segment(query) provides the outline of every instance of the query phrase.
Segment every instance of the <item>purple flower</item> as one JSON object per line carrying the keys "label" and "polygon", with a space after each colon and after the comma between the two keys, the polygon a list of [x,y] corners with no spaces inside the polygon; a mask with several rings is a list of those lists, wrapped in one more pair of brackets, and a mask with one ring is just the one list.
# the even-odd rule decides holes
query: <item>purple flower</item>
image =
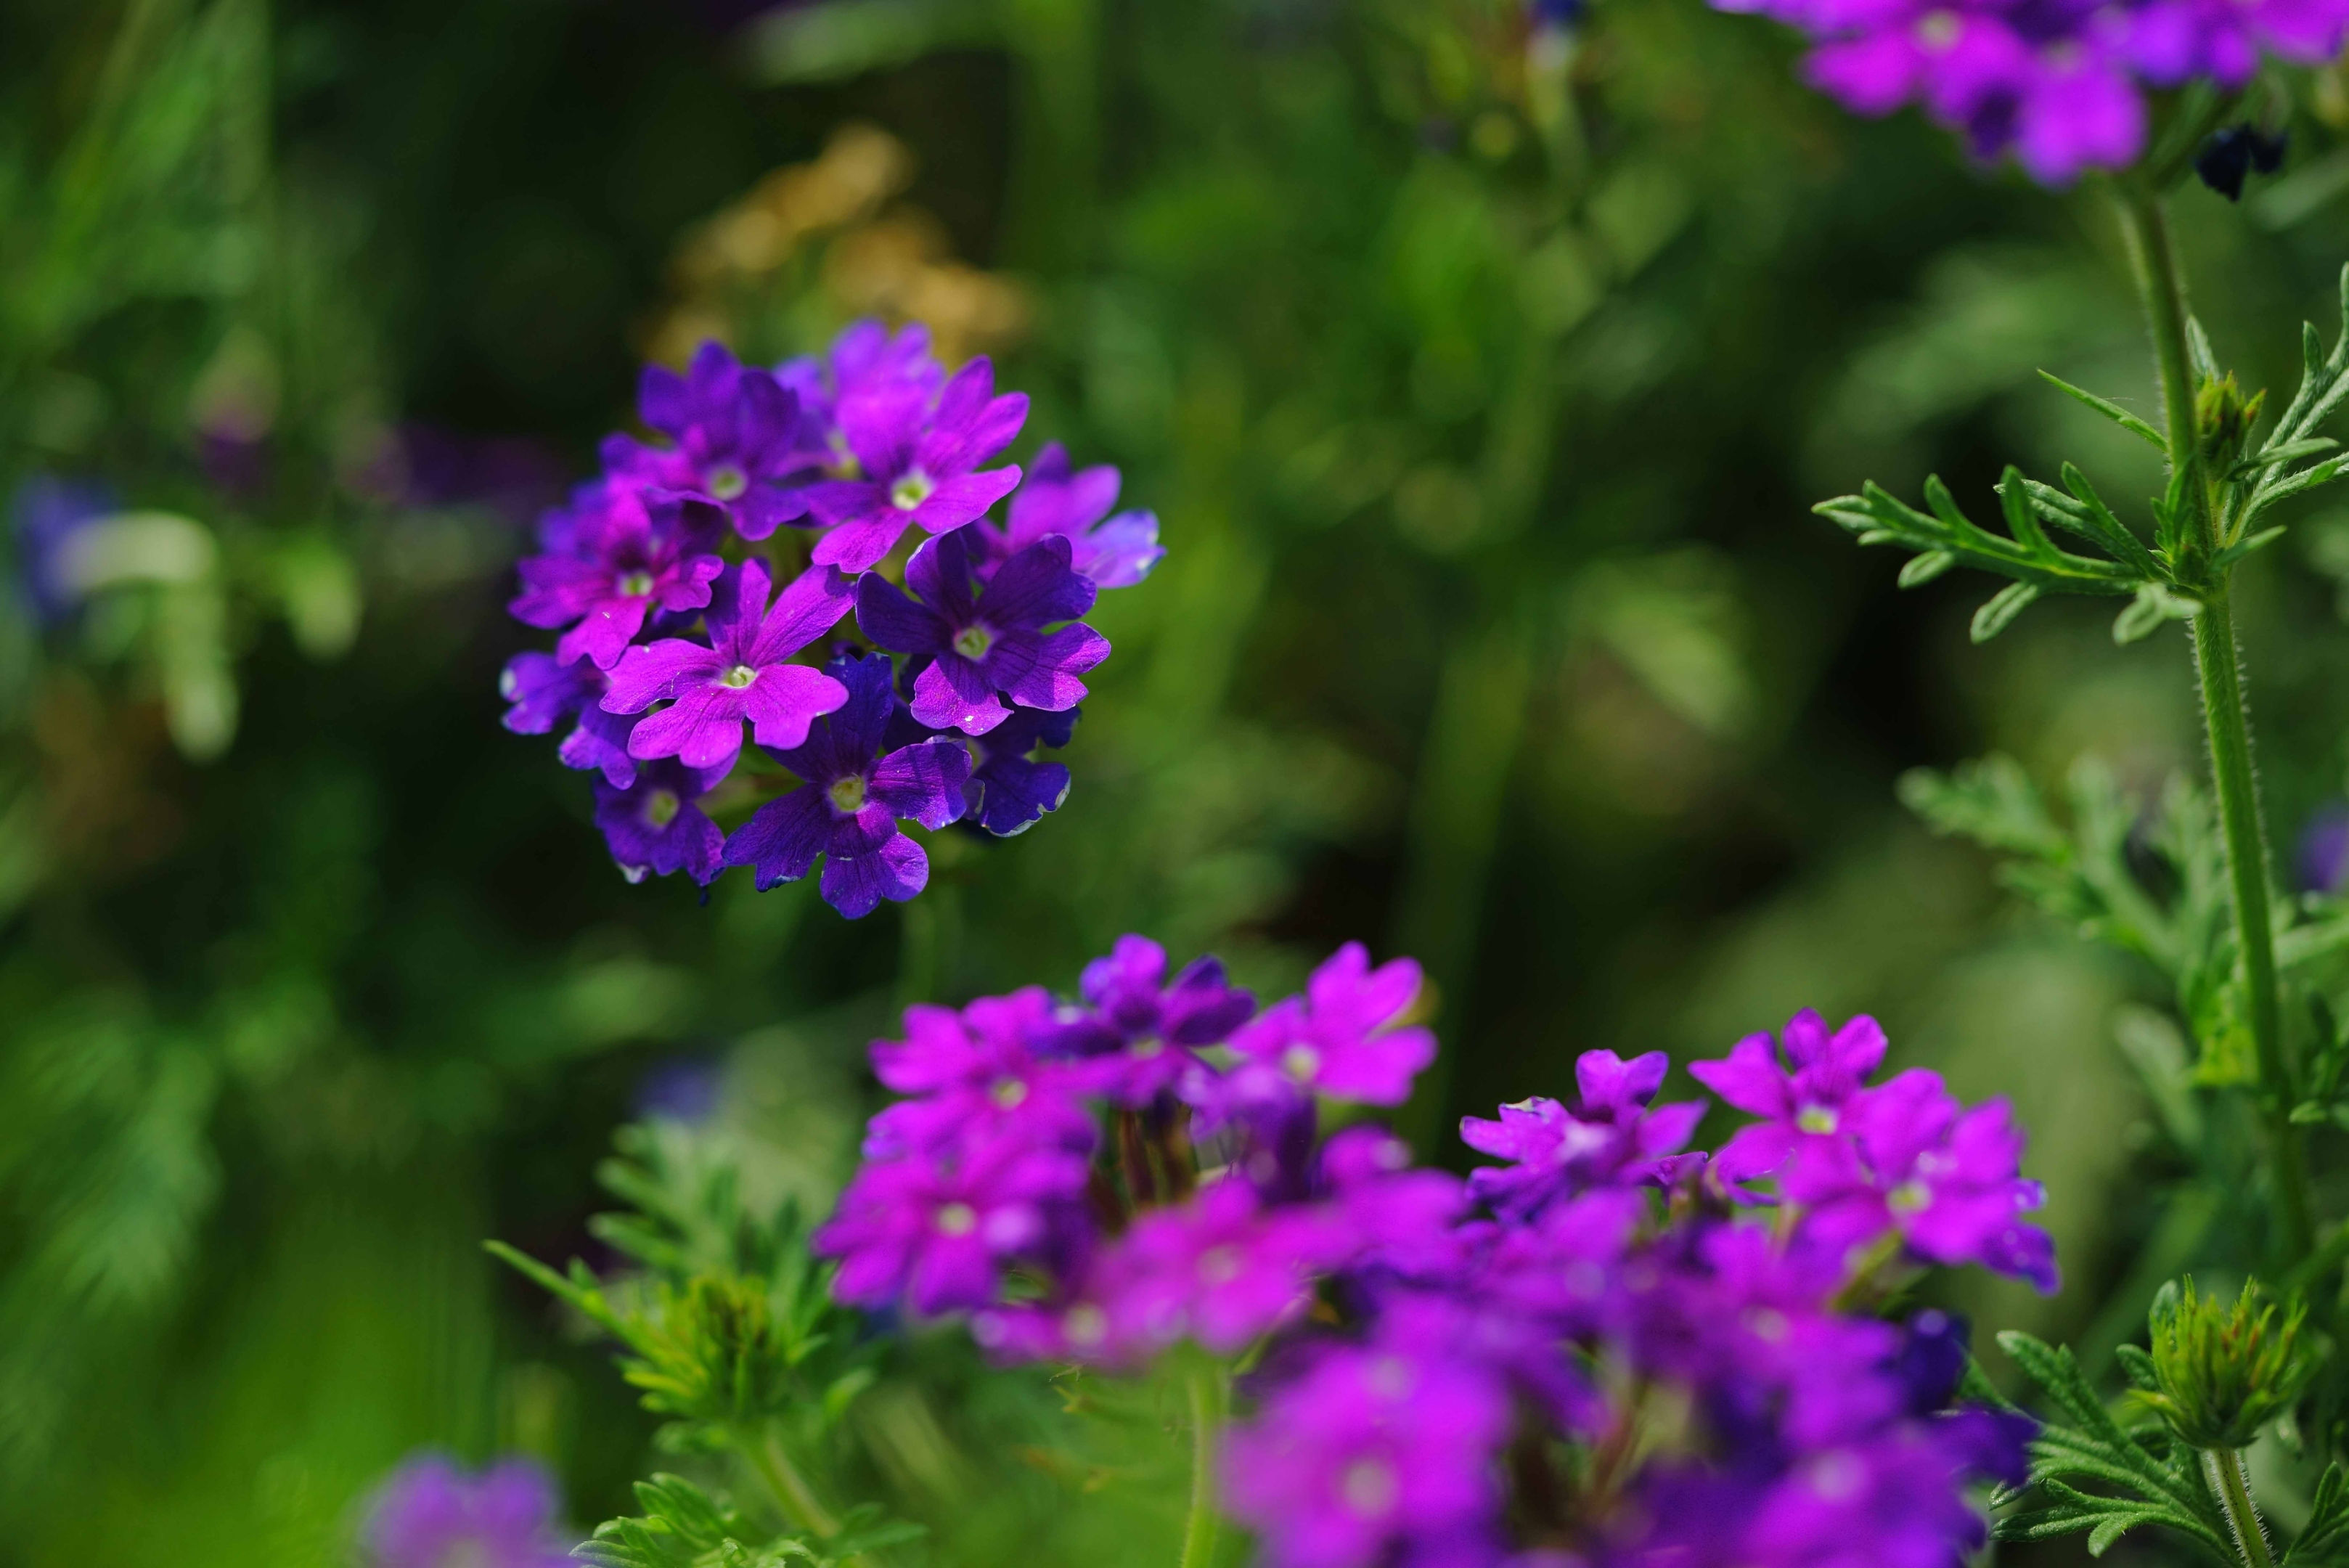
{"label": "purple flower", "polygon": [[1348,942],[1313,972],[1305,997],[1291,997],[1273,1005],[1232,1035],[1228,1043],[1237,1060],[1228,1075],[1197,1091],[1205,1110],[1278,1102],[1305,1093],[1369,1104],[1397,1105],[1408,1098],[1413,1079],[1434,1058],[1434,1036],[1423,1027],[1392,1027],[1415,1002],[1421,989],[1421,967],[1402,958],[1371,971],[1364,946]]}
{"label": "purple flower", "polygon": [[1247,1181],[1227,1179],[1207,1183],[1184,1206],[1144,1212],[1095,1263],[1087,1292],[1107,1321],[1107,1345],[1120,1359],[1157,1352],[1187,1336],[1216,1354],[1231,1355],[1273,1326],[1303,1312],[1309,1303],[1312,1276],[1331,1260],[1340,1240],[1324,1215],[1309,1210],[1265,1204]]}
{"label": "purple flower", "polygon": [[1088,1006],[1055,1022],[1055,1044],[1060,1049],[1082,1054],[1119,1054],[1115,1084],[1119,1098],[1129,1105],[1143,1105],[1175,1085],[1199,1064],[1193,1049],[1224,1041],[1256,1012],[1253,994],[1228,985],[1221,961],[1209,956],[1195,960],[1168,983],[1164,949],[1145,938],[1130,934],[1117,940],[1110,955],[1087,964],[1079,990]]}
{"label": "purple flower", "polygon": [[1065,801],[1071,783],[1069,769],[1058,763],[1035,761],[1034,754],[1040,746],[1059,748],[1068,745],[1081,711],[1073,707],[1059,713],[1020,707],[981,737],[967,737],[964,742],[975,760],[966,794],[970,804],[965,817],[996,837],[1019,835]]}
{"label": "purple flower", "polygon": [[1093,583],[1070,570],[1067,541],[1049,537],[1014,556],[974,596],[966,540],[959,531],[926,543],[912,557],[905,576],[914,601],[875,574],[857,580],[858,624],[876,644],[913,657],[912,715],[928,728],[983,735],[1001,724],[1012,711],[1006,703],[1050,711],[1071,710],[1087,693],[1080,676],[1107,658],[1111,645],[1080,618],[1098,594]]}
{"label": "purple flower", "polygon": [[927,400],[935,397],[946,379],[945,370],[932,356],[928,327],[918,322],[907,324],[893,335],[879,322],[867,319],[852,324],[839,334],[824,356],[797,358],[776,368],[777,380],[795,393],[802,409],[829,431],[828,456],[835,466],[854,460],[837,425],[837,410],[843,400],[893,388],[907,388]]}
{"label": "purple flower", "polygon": [[1783,1033],[1785,1058],[1791,1066],[1781,1066],[1777,1044],[1766,1032],[1741,1039],[1723,1061],[1692,1063],[1690,1074],[1733,1107],[1765,1119],[1739,1130],[1713,1158],[1712,1169],[1720,1180],[1730,1187],[1775,1173],[1803,1150],[1810,1149],[1814,1158],[1833,1158],[1832,1142],[1854,1097],[1882,1061],[1888,1046],[1883,1029],[1871,1016],[1857,1015],[1831,1034],[1816,1012],[1806,1009],[1789,1021]]}
{"label": "purple flower", "polygon": [[116,495],[104,485],[36,475],[20,483],[12,500],[20,582],[36,613],[44,623],[54,624],[65,618],[84,595],[67,561],[71,540],[88,525],[119,509]]}
{"label": "purple flower", "polygon": [[1033,1044],[1047,1032],[1051,1000],[1040,987],[1030,987],[1005,998],[981,998],[962,1010],[916,1004],[905,1013],[905,1040],[874,1042],[869,1050],[875,1075],[886,1088],[908,1096],[873,1117],[863,1151],[868,1158],[888,1158],[910,1153],[946,1153],[994,1140],[1089,1154],[1098,1132],[1081,1096],[1096,1088],[1102,1075],[1096,1064],[1037,1055]]}
{"label": "purple flower", "polygon": [[770,609],[768,567],[755,557],[725,572],[717,584],[708,619],[710,645],[674,638],[629,649],[614,670],[603,705],[608,712],[636,713],[663,700],[671,704],[640,720],[629,740],[630,753],[640,760],[674,755],[689,766],[730,770],[742,744],[741,724],[747,720],[759,744],[788,751],[803,744],[815,717],[838,711],[849,699],[839,679],[788,660],[834,625],[848,607],[853,590],[835,568],[813,566],[786,585]]}
{"label": "purple flower", "polygon": [[926,884],[928,862],[922,847],[900,831],[901,819],[936,831],[961,815],[970,761],[963,747],[949,740],[925,740],[882,753],[892,718],[899,708],[885,656],[836,658],[828,668],[830,677],[846,694],[845,704],[811,724],[804,745],[769,751],[804,783],[762,806],[727,840],[725,864],[752,866],[760,890],[805,877],[820,855],[827,860],[820,888],[825,899],[849,919],[863,918],[884,898],[904,902]]}
{"label": "purple flower", "polygon": [[628,882],[684,869],[705,887],[721,871],[722,832],[696,804],[723,775],[723,769],[698,769],[667,759],[637,767],[632,784],[620,788],[602,778],[594,781],[596,826],[603,831],[613,856]]}
{"label": "purple flower", "polygon": [[849,1304],[880,1308],[904,1295],[925,1315],[984,1305],[996,1298],[1003,1262],[1044,1241],[1053,1213],[1082,1191],[1087,1172],[1084,1158],[1058,1149],[1024,1148],[1006,1139],[976,1147],[956,1160],[919,1156],[865,1164],[843,1193],[835,1217],[815,1231],[810,1245],[818,1255],[841,1259],[833,1294]]}
{"label": "purple flower", "polygon": [[637,764],[625,748],[636,721],[631,717],[606,712],[598,705],[608,683],[605,673],[587,659],[565,665],[543,652],[526,651],[511,659],[500,676],[500,695],[512,704],[502,722],[511,732],[533,734],[549,732],[560,720],[576,713],[578,722],[558,748],[557,756],[569,768],[599,770],[613,787],[624,790],[634,783]]}
{"label": "purple flower", "polygon": [[459,1561],[486,1568],[561,1568],[569,1562],[566,1540],[558,1528],[559,1498],[552,1478],[533,1461],[517,1458],[504,1459],[476,1475],[468,1475],[444,1456],[427,1454],[406,1461],[378,1488],[368,1504],[363,1534],[367,1554],[374,1568],[445,1568]]}
{"label": "purple flower", "polygon": [[837,409],[838,428],[861,477],[817,482],[803,491],[806,504],[827,530],[812,553],[814,561],[861,573],[885,558],[908,527],[917,524],[932,535],[954,531],[976,520],[1018,484],[1021,471],[1015,465],[983,471],[978,466],[1010,442],[1025,421],[1029,400],[1024,394],[994,395],[991,363],[982,356],[962,369],[932,398],[916,383],[888,381],[842,395]]}
{"label": "purple flower", "polygon": [[607,483],[584,487],[569,507],[551,512],[540,525],[545,554],[523,559],[518,567],[524,591],[509,607],[525,624],[548,629],[571,627],[557,642],[556,656],[565,664],[585,657],[605,670],[617,662],[653,609],[685,611],[707,606],[723,564],[714,553],[720,513],[698,498],[649,494],[630,486]]}
{"label": "purple flower", "polygon": [[1703,1155],[1680,1156],[1707,1107],[1699,1100],[1648,1109],[1670,1066],[1663,1052],[1650,1053],[1625,1063],[1611,1051],[1588,1052],[1577,1060],[1578,1099],[1571,1107],[1543,1096],[1500,1107],[1499,1119],[1463,1118],[1460,1136],[1473,1149],[1512,1161],[1507,1167],[1479,1168],[1470,1178],[1473,1194],[1506,1217],[1533,1214],[1556,1198],[1600,1184],[1670,1183]]}
{"label": "purple flower", "polygon": [[[1486,1367],[1446,1354],[1452,1326],[1438,1311],[1368,1345],[1330,1348],[1268,1399],[1259,1417],[1229,1437],[1223,1469],[1226,1497],[1236,1517],[1262,1534],[1268,1561],[1283,1568],[1370,1568],[1376,1563],[1427,1561],[1411,1548],[1485,1545],[1496,1532],[1500,1505],[1497,1451],[1511,1431],[1512,1407],[1506,1389]],[[1498,1563],[1505,1553],[1488,1547],[1461,1561]]]}
{"label": "purple flower", "polygon": [[617,434],[605,441],[602,454],[608,472],[644,486],[694,493],[720,507],[742,538],[756,541],[806,515],[807,503],[781,483],[818,465],[825,459],[821,425],[802,418],[798,398],[767,370],[744,367],[721,345],[711,340],[697,350],[685,378],[659,365],[647,366],[640,381],[639,407],[646,424],[671,439],[673,446],[655,449]]}
{"label": "purple flower", "polygon": [[2331,895],[2349,891],[2349,811],[2334,805],[2318,813],[2303,831],[2298,848],[2299,882],[2302,890]]}
{"label": "purple flower", "polygon": [[1070,541],[1071,568],[1104,589],[1132,586],[1143,580],[1165,552],[1157,543],[1157,522],[1153,514],[1133,510],[1109,516],[1122,481],[1116,467],[1102,465],[1072,472],[1063,445],[1052,441],[1041,450],[1009,503],[1008,526],[999,528],[983,519],[977,523],[976,566],[983,577],[1030,545],[1056,535]]}

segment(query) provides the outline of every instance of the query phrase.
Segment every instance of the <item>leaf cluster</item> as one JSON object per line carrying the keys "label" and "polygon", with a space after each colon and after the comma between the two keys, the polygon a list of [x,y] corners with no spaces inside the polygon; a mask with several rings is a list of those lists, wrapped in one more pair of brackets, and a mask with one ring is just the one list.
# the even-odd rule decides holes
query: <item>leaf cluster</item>
{"label": "leaf cluster", "polygon": [[643,1514],[606,1521],[574,1554],[597,1568],[780,1568],[783,1565],[825,1568],[854,1562],[868,1553],[918,1538],[920,1527],[880,1519],[878,1509],[868,1506],[854,1510],[839,1529],[823,1542],[797,1532],[770,1537],[721,1494],[712,1494],[682,1477],[660,1472],[633,1488]]}
{"label": "leaf cluster", "polygon": [[[2033,601],[2051,593],[2130,597],[2113,626],[2116,642],[2137,641],[2172,619],[2189,618],[2236,562],[2280,536],[2282,528],[2257,528],[2276,504],[2349,473],[2349,455],[2328,456],[2339,443],[2313,432],[2349,396],[2349,267],[2342,275],[2342,331],[2327,355],[2313,326],[2303,327],[2303,376],[2298,391],[2262,441],[2251,445],[2248,428],[2258,420],[2261,397],[2241,398],[2220,370],[2199,326],[2189,322],[2189,343],[2209,429],[2181,458],[2156,428],[2106,399],[2041,372],[2053,386],[2163,452],[2172,462],[2166,493],[2151,500],[2152,538],[2148,543],[2108,505],[2081,470],[2067,462],[2059,471],[2060,487],[2030,478],[2010,464],[1998,483],[2005,534],[1985,529],[1966,515],[1939,476],[1928,477],[1922,512],[1870,482],[1859,494],[1833,498],[1814,508],[1868,545],[1890,544],[1913,553],[1899,579],[1903,587],[1918,587],[1961,565],[2011,579],[1973,618],[1971,633],[1977,643],[1993,638]],[[2095,556],[2064,548],[2050,537],[2051,527],[2095,547]]]}

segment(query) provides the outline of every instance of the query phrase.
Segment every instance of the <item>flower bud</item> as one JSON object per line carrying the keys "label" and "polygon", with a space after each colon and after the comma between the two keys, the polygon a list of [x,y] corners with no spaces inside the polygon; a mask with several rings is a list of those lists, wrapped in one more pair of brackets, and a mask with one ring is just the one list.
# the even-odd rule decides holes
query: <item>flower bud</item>
{"label": "flower bud", "polygon": [[2195,410],[2198,441],[2200,453],[2216,470],[2222,473],[2241,457],[2262,409],[2265,391],[2244,396],[2231,371],[2219,379],[2202,379],[2198,385]]}
{"label": "flower bud", "polygon": [[2164,1284],[2149,1311],[2150,1357],[2159,1388],[2134,1396],[2162,1417],[2183,1441],[2199,1449],[2247,1448],[2265,1424],[2292,1408],[2315,1370],[2321,1353],[2301,1337],[2306,1304],[2296,1301],[2282,1310],[2255,1280],[2248,1281],[2230,1308],[2222,1308],[2215,1297],[2197,1295],[2191,1278]]}

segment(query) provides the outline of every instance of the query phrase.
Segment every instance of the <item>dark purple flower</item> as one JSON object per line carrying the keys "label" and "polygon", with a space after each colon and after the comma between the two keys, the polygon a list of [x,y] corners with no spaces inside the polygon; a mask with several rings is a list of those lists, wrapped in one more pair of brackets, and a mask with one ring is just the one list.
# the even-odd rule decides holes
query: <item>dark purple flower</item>
{"label": "dark purple flower", "polygon": [[931,334],[923,323],[908,323],[892,335],[880,322],[865,319],[843,328],[823,356],[797,358],[776,367],[777,379],[798,397],[802,408],[829,431],[828,457],[836,467],[854,461],[836,422],[842,400],[895,388],[907,388],[927,400],[934,399],[946,380],[945,369],[931,354]]}
{"label": "dark purple flower", "polygon": [[723,769],[698,769],[665,760],[639,765],[631,786],[616,787],[602,778],[594,781],[596,825],[604,833],[614,857],[627,880],[636,883],[650,874],[667,875],[683,869],[706,887],[721,870],[722,831],[700,810],[697,801],[723,776]]}
{"label": "dark purple flower", "polygon": [[2303,831],[2298,847],[2297,862],[2300,886],[2305,891],[2328,894],[2349,892],[2349,811],[2333,805],[2317,813]]}
{"label": "dark purple flower", "polygon": [[569,506],[551,512],[540,524],[545,554],[522,559],[518,568],[524,590],[509,607],[525,624],[548,629],[571,627],[557,642],[556,655],[564,664],[586,657],[605,670],[616,664],[653,610],[684,611],[707,606],[723,563],[714,553],[720,515],[716,508],[696,498],[644,493],[631,486],[606,483],[584,487]]}
{"label": "dark purple flower", "polygon": [[559,1528],[560,1500],[552,1478],[533,1460],[509,1457],[476,1475],[468,1475],[444,1456],[429,1453],[406,1461],[377,1489],[368,1504],[363,1535],[367,1555],[373,1568],[444,1568],[460,1562],[481,1568],[562,1568],[569,1562],[567,1539]]}
{"label": "dark purple flower", "polygon": [[1195,960],[1168,983],[1164,949],[1147,939],[1131,934],[1119,938],[1109,956],[1087,964],[1079,989],[1087,1005],[1054,1019],[1054,1044],[1062,1051],[1089,1055],[1119,1053],[1112,1084],[1119,1098],[1131,1106],[1144,1104],[1175,1085],[1200,1064],[1194,1049],[1223,1042],[1256,1012],[1253,994],[1228,985],[1221,961],[1208,956]]}
{"label": "dark purple flower", "polygon": [[809,507],[827,530],[813,550],[812,560],[857,574],[878,563],[916,523],[933,535],[954,531],[976,520],[1018,484],[1021,472],[1015,464],[987,471],[978,468],[1016,437],[1027,415],[1025,394],[994,395],[991,363],[982,357],[963,368],[932,399],[916,384],[893,380],[841,396],[837,423],[860,477],[816,482],[802,491]]}
{"label": "dark purple flower", "polygon": [[975,761],[966,795],[970,805],[965,817],[996,837],[1019,835],[1066,801],[1071,781],[1069,770],[1059,763],[1038,761],[1033,754],[1041,747],[1061,748],[1069,743],[1081,711],[1077,707],[1058,712],[1019,707],[983,736],[964,739]]}
{"label": "dark purple flower", "polygon": [[818,466],[825,458],[821,424],[802,417],[799,399],[768,370],[740,365],[724,347],[713,341],[702,344],[683,378],[658,364],[646,367],[640,381],[639,408],[646,424],[669,438],[673,445],[656,449],[617,434],[605,441],[602,454],[608,472],[641,486],[694,493],[720,507],[741,537],[754,541],[768,538],[779,525],[805,517],[807,502],[782,483]]}
{"label": "dark purple flower", "polygon": [[1044,1241],[1054,1210],[1066,1207],[1081,1192],[1087,1177],[1084,1158],[1056,1148],[1029,1148],[1003,1139],[978,1147],[956,1160],[920,1156],[865,1164],[843,1192],[834,1217],[814,1233],[811,1244],[816,1254],[842,1261],[833,1291],[843,1303],[869,1307],[886,1306],[904,1294],[917,1312],[930,1314],[985,1305],[996,1299],[1002,1263]]}
{"label": "dark purple flower", "polygon": [[20,483],[11,502],[20,583],[36,615],[44,623],[54,624],[63,619],[79,602],[84,594],[68,560],[72,539],[89,524],[119,510],[117,495],[102,484],[65,480],[47,475],[36,475]]}
{"label": "dark purple flower", "polygon": [[[804,877],[821,855],[827,860],[820,888],[825,899],[852,919],[871,912],[884,898],[900,902],[917,894],[926,883],[928,861],[921,846],[901,832],[901,819],[936,831],[961,815],[970,763],[968,753],[953,741],[934,738],[882,752],[898,702],[888,660],[885,656],[835,659],[828,668],[831,679],[845,694],[845,702],[808,727],[804,744],[767,749],[804,783],[762,806],[727,840],[725,863],[751,866],[761,890]],[[834,568],[812,568],[839,580]]]}
{"label": "dark purple flower", "polygon": [[1165,552],[1157,543],[1157,522],[1153,514],[1133,510],[1110,516],[1122,480],[1116,467],[1102,465],[1072,472],[1063,445],[1052,441],[1041,450],[1009,502],[1008,526],[999,528],[983,519],[977,523],[976,567],[983,577],[1030,545],[1056,535],[1070,541],[1071,568],[1104,589],[1132,586],[1143,580]]}
{"label": "dark purple flower", "polygon": [[1479,1168],[1471,1174],[1471,1191],[1497,1212],[1514,1218],[1530,1215],[1555,1199],[1601,1184],[1669,1184],[1701,1156],[1680,1155],[1706,1109],[1703,1102],[1686,1102],[1649,1109],[1670,1065],[1663,1052],[1650,1053],[1626,1063],[1609,1050],[1586,1053],[1576,1063],[1578,1095],[1571,1107],[1543,1096],[1500,1107],[1499,1119],[1463,1118],[1460,1136],[1473,1149],[1512,1161],[1506,1167]]}
{"label": "dark purple flower", "polygon": [[886,1088],[907,1096],[872,1118],[864,1149],[866,1158],[887,1158],[911,1153],[941,1154],[998,1140],[1089,1154],[1098,1133],[1082,1096],[1096,1090],[1103,1075],[1098,1064],[1039,1055],[1034,1045],[1047,1034],[1052,1002],[1041,987],[1030,987],[1007,997],[978,999],[963,1010],[919,1004],[905,1010],[904,1041],[874,1041],[869,1051],[875,1075]]}
{"label": "dark purple flower", "polygon": [[760,744],[787,751],[805,743],[814,718],[837,711],[848,701],[848,690],[835,677],[789,660],[840,620],[853,597],[849,583],[833,567],[813,566],[785,586],[770,608],[767,565],[755,557],[726,571],[716,585],[707,622],[710,644],[673,638],[629,649],[614,670],[603,704],[607,712],[637,713],[664,700],[670,705],[640,720],[629,740],[631,754],[642,760],[674,755],[689,766],[730,771],[741,747],[744,721]]}
{"label": "dark purple flower", "polygon": [[1399,1105],[1408,1097],[1413,1078],[1434,1058],[1435,1038],[1423,1027],[1394,1027],[1420,994],[1422,972],[1415,961],[1400,958],[1371,971],[1362,944],[1347,943],[1314,971],[1304,997],[1290,997],[1268,1008],[1233,1034],[1228,1043],[1237,1059],[1229,1074],[1196,1090],[1196,1102],[1212,1114],[1312,1094],[1368,1104]]}
{"label": "dark purple flower", "polygon": [[1067,541],[1050,537],[1012,556],[974,596],[966,540],[958,531],[930,541],[916,552],[905,572],[913,600],[875,574],[857,580],[858,624],[875,644],[910,655],[916,668],[911,714],[928,728],[985,735],[1010,716],[1010,704],[1050,711],[1069,711],[1087,694],[1080,676],[1108,657],[1109,642],[1080,620],[1098,594],[1093,583],[1070,570]]}
{"label": "dark purple flower", "polygon": [[1807,1008],[1790,1020],[1782,1033],[1785,1065],[1782,1065],[1778,1045],[1766,1032],[1741,1039],[1723,1061],[1692,1063],[1690,1074],[1733,1107],[1764,1119],[1739,1130],[1713,1159],[1714,1177],[1731,1187],[1775,1173],[1806,1149],[1816,1158],[1834,1158],[1834,1140],[1851,1102],[1885,1056],[1888,1040],[1875,1019],[1859,1014],[1831,1033],[1819,1015]]}
{"label": "dark purple flower", "polygon": [[[1366,1568],[1396,1562],[1452,1561],[1499,1563],[1506,1554],[1495,1545],[1501,1500],[1496,1453],[1510,1433],[1514,1411],[1505,1386],[1483,1365],[1446,1354],[1455,1328],[1439,1308],[1367,1345],[1330,1348],[1268,1397],[1258,1417],[1230,1434],[1223,1468],[1226,1498],[1236,1517],[1260,1532],[1268,1562],[1281,1568]],[[1467,1551],[1460,1559],[1423,1557],[1413,1546]]]}
{"label": "dark purple flower", "polygon": [[634,783],[637,764],[625,748],[636,722],[633,717],[606,712],[598,705],[608,683],[605,675],[589,659],[564,665],[547,653],[530,651],[516,655],[501,672],[500,693],[512,705],[502,722],[516,733],[547,733],[564,718],[577,714],[577,722],[558,748],[557,757],[568,768],[598,770],[614,788],[625,789]]}

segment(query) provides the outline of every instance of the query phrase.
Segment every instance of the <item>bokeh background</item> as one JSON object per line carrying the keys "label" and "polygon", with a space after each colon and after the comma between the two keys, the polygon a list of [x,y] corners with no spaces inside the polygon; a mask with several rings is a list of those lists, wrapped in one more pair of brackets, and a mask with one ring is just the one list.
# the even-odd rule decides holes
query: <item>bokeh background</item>
{"label": "bokeh background", "polygon": [[[1919,121],[1853,122],[1797,85],[1789,39],[1691,0],[1619,0],[1541,28],[1506,0],[834,0],[775,8],[666,0],[16,0],[0,10],[0,471],[14,584],[0,598],[0,1563],[345,1563],[367,1489],[417,1448],[542,1457],[583,1527],[624,1509],[650,1431],[596,1348],[478,1242],[597,1260],[595,1168],[626,1123],[732,1150],[761,1193],[826,1202],[871,1100],[861,1048],[904,1002],[1074,980],[1082,961],[1133,929],[1278,992],[1340,940],[1425,961],[1447,1057],[1405,1122],[1435,1159],[1459,1114],[1564,1085],[1580,1049],[1708,1055],[1805,1006],[1884,1017],[1899,1057],[2018,1104],[2068,1272],[2060,1298],[1973,1288],[1960,1305],[2108,1353],[2143,1302],[2150,1116],[2116,1039],[2158,1053],[2158,981],[2014,906],[1976,849],[1931,836],[1897,804],[1899,774],[1999,749],[2051,787],[2091,751],[2148,797],[2198,753],[2183,637],[2116,649],[2105,604],[2042,606],[1984,649],[1964,629],[1985,585],[1950,576],[1914,593],[1806,508],[1871,476],[1905,493],[1936,470],[1982,515],[2000,462],[2081,461],[2110,496],[2151,486],[2148,454],[2034,380],[2041,367],[2146,407],[2149,367],[2102,208],[1978,169]],[[1160,514],[1168,561],[1096,618],[1116,646],[1077,734],[1067,806],[1015,841],[936,836],[930,892],[850,926],[799,887],[625,885],[591,827],[585,779],[498,726],[497,670],[533,638],[502,613],[532,519],[629,416],[636,368],[717,335],[750,357],[807,351],[860,314],[919,317],[1036,400],[1019,457],[1058,437]],[[936,1562],[1141,1560],[1174,1472],[1143,1409],[1123,1449],[1066,1449],[1050,1391],[982,1379],[943,1341],[876,1394],[864,1425],[898,1506],[937,1527]],[[2271,833],[2295,876],[2338,877],[2349,701],[2349,516],[2313,512],[2248,569],[2244,596]],[[2301,317],[2324,321],[2349,238],[2349,96],[2323,78],[2284,174],[2234,206],[2196,189],[2179,213],[2202,317],[2248,379],[2290,385]]]}

